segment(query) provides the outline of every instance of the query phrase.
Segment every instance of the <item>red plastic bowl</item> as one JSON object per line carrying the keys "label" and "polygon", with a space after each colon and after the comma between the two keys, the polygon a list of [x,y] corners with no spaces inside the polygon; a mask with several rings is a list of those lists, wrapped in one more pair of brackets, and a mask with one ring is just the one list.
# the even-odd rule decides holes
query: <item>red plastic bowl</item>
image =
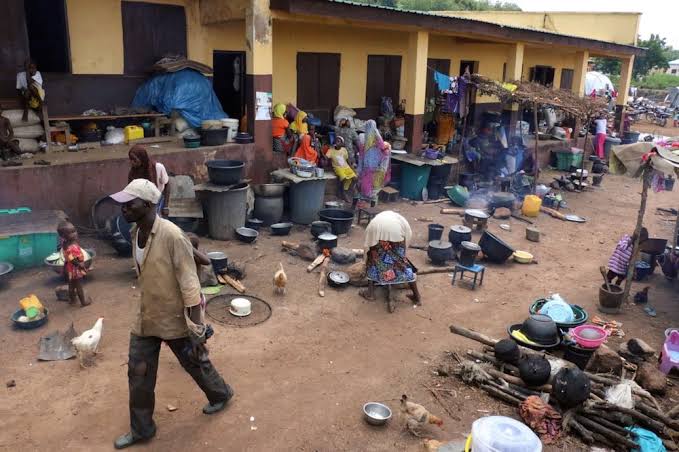
{"label": "red plastic bowl", "polygon": [[597,348],[606,341],[609,333],[603,328],[599,326],[590,324],[581,325],[570,330],[569,334],[578,345],[585,348]]}

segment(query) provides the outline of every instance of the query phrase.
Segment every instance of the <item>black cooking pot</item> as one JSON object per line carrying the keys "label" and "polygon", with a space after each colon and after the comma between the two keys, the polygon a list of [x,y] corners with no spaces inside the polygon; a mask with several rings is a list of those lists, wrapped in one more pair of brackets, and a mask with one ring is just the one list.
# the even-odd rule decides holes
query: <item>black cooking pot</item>
{"label": "black cooking pot", "polygon": [[311,233],[314,238],[318,238],[318,236],[324,233],[332,231],[332,223],[325,221],[312,221],[310,228]]}
{"label": "black cooking pot", "polygon": [[496,192],[491,195],[490,207],[495,208],[499,208],[503,207],[512,210],[514,205],[514,203],[516,198],[514,194],[509,192]]}
{"label": "black cooking pot", "polygon": [[332,224],[332,233],[336,235],[347,234],[349,233],[354,219],[354,211],[343,209],[322,209],[319,213],[319,218]]}
{"label": "black cooking pot", "polygon": [[520,377],[528,386],[537,387],[545,384],[549,381],[551,370],[551,366],[548,360],[543,357],[533,356],[524,357],[518,364]]}
{"label": "black cooking pot", "polygon": [[251,218],[246,221],[246,227],[259,231],[260,227],[262,226],[264,222],[262,220],[254,218]]}
{"label": "black cooking pot", "polygon": [[211,182],[217,185],[230,185],[238,183],[242,178],[244,166],[244,162],[236,160],[212,160],[205,163],[208,169],[208,175],[210,182]]}
{"label": "black cooking pot", "polygon": [[452,225],[450,229],[448,236],[449,240],[453,245],[454,247],[459,248],[463,241],[471,241],[472,236],[470,228],[466,226],[460,225]]}
{"label": "black cooking pot", "polygon": [[471,267],[474,265],[479,252],[481,249],[478,244],[468,241],[463,241],[460,246],[460,250],[459,261],[460,265],[467,267]]}
{"label": "black cooking pot", "polygon": [[338,242],[338,238],[336,235],[326,232],[318,236],[318,248],[321,250],[328,249],[332,249],[337,247]]}
{"label": "black cooking pot", "polygon": [[225,253],[221,252],[208,252],[207,257],[209,258],[215,273],[220,274],[226,270],[228,265],[228,259]]}
{"label": "black cooking pot", "polygon": [[520,350],[517,343],[510,339],[504,339],[497,342],[494,346],[494,354],[496,358],[500,361],[508,363],[514,364],[519,361],[521,354]]}
{"label": "black cooking pot", "polygon": [[292,228],[292,223],[275,223],[270,226],[271,234],[274,235],[281,236],[288,235],[290,232]]}
{"label": "black cooking pot", "polygon": [[496,236],[488,231],[485,230],[479,241],[479,245],[485,256],[492,262],[499,263],[503,263],[512,255],[515,250]]}
{"label": "black cooking pot", "polygon": [[428,256],[434,265],[444,265],[446,261],[452,258],[452,244],[448,242],[444,242],[440,240],[429,241],[427,252]]}
{"label": "black cooking pot", "polygon": [[587,400],[590,393],[591,385],[589,377],[581,370],[577,368],[563,368],[555,375],[552,390],[552,394],[562,407],[567,408],[574,407],[581,404]]}

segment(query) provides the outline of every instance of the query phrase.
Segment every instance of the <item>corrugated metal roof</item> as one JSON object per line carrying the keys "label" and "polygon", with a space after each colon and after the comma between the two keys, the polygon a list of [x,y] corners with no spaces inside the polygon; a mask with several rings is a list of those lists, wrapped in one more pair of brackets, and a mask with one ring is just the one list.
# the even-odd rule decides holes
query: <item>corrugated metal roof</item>
{"label": "corrugated metal roof", "polygon": [[548,35],[559,36],[571,38],[583,39],[594,42],[612,44],[619,46],[627,47],[631,49],[642,49],[633,45],[616,43],[611,41],[606,41],[574,35],[538,29],[530,27],[512,26],[461,16],[437,14],[436,11],[422,11],[388,7],[386,6],[361,3],[350,0],[324,0],[329,2],[376,9],[380,9],[418,15],[447,19],[462,20],[475,23],[496,25],[501,28],[509,30],[515,30],[528,31]]}

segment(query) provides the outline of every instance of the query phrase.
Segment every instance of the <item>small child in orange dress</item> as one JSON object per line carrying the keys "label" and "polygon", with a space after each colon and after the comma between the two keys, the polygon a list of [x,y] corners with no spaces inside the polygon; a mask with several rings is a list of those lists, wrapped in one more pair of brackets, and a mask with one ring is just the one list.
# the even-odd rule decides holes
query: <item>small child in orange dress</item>
{"label": "small child in orange dress", "polygon": [[69,300],[70,304],[75,304],[77,295],[82,307],[87,306],[92,303],[91,297],[85,298],[82,281],[87,272],[85,265],[85,255],[83,250],[78,243],[78,235],[75,227],[72,223],[66,222],[59,225],[58,231],[62,241],[62,252],[64,256],[64,267],[63,272],[68,282]]}

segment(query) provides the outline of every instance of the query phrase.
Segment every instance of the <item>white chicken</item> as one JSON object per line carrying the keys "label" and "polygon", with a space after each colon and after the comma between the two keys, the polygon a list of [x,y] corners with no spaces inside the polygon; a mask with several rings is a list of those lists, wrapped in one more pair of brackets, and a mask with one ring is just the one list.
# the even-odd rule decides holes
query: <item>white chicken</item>
{"label": "white chicken", "polygon": [[72,339],[71,342],[75,347],[81,366],[86,367],[92,364],[93,357],[97,352],[98,347],[102,334],[103,322],[104,318],[102,317],[97,320],[95,324],[91,329],[84,332],[79,336]]}

